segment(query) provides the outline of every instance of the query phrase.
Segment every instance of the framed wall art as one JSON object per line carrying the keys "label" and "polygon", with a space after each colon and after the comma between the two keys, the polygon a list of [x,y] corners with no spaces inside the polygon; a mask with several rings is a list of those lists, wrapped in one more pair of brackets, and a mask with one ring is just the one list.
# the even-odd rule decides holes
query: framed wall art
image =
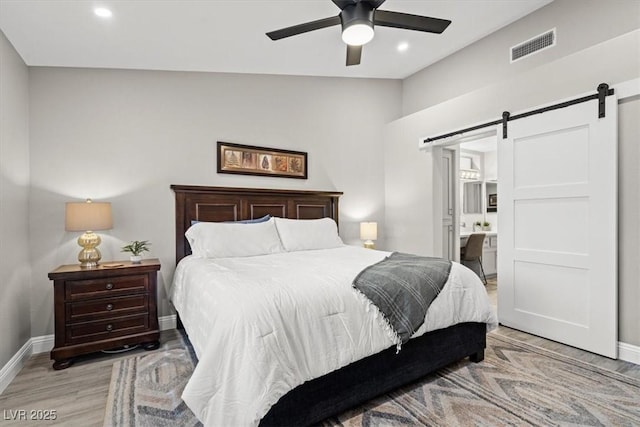
{"label": "framed wall art", "polygon": [[269,176],[304,179],[307,179],[307,153],[295,151],[245,145],[222,142],[217,142],[217,173]]}
{"label": "framed wall art", "polygon": [[487,212],[497,212],[497,194],[490,194],[489,193],[488,198]]}

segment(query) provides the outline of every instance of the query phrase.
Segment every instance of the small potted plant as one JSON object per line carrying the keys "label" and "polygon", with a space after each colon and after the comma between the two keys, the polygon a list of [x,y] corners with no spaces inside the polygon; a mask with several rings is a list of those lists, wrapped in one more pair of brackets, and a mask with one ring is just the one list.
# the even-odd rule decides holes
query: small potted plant
{"label": "small potted plant", "polygon": [[490,231],[491,229],[491,224],[489,222],[485,221],[482,225],[482,230],[485,231]]}
{"label": "small potted plant", "polygon": [[482,223],[480,221],[476,221],[473,225],[473,231],[481,231],[482,229]]}
{"label": "small potted plant", "polygon": [[122,247],[121,250],[123,252],[131,252],[130,260],[132,263],[137,264],[141,262],[142,258],[141,253],[149,251],[148,246],[152,245],[147,240],[143,241],[138,241],[136,240]]}

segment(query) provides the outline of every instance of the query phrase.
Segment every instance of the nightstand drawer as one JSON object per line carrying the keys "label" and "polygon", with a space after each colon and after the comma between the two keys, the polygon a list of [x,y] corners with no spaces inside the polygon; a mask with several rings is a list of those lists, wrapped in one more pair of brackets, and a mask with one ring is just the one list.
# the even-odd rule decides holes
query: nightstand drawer
{"label": "nightstand drawer", "polygon": [[148,294],[138,294],[138,295],[110,298],[106,298],[74,302],[66,304],[66,317],[67,323],[72,323],[87,320],[91,320],[109,317],[122,316],[131,314],[144,313],[148,313]]}
{"label": "nightstand drawer", "polygon": [[88,280],[67,281],[65,288],[65,299],[72,300],[116,296],[120,294],[143,293],[147,290],[148,284],[148,275],[128,275],[126,276],[118,276],[107,278],[103,278]]}
{"label": "nightstand drawer", "polygon": [[107,319],[99,321],[79,323],[75,324],[67,325],[66,329],[67,343],[74,344],[93,341],[134,334],[140,332],[144,332],[148,330],[148,320],[149,316],[146,314],[137,315]]}

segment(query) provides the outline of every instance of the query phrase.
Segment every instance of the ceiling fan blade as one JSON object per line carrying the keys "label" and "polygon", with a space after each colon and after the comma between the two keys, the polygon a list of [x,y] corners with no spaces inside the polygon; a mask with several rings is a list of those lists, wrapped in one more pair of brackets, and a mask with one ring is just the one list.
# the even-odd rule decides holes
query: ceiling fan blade
{"label": "ceiling fan blade", "polygon": [[374,24],[376,25],[390,27],[435,33],[442,33],[452,21],[442,19],[416,15],[388,11],[376,10],[374,13]]}
{"label": "ceiling fan blade", "polygon": [[357,46],[347,45],[347,47],[346,66],[359,65],[361,60],[362,48],[362,46]]}
{"label": "ceiling fan blade", "polygon": [[357,3],[357,0],[332,0],[334,4],[340,8],[342,10],[348,5]]}
{"label": "ceiling fan blade", "polygon": [[341,20],[339,16],[326,18],[297,25],[273,31],[265,34],[272,40],[277,40],[300,34],[324,28],[341,24]]}

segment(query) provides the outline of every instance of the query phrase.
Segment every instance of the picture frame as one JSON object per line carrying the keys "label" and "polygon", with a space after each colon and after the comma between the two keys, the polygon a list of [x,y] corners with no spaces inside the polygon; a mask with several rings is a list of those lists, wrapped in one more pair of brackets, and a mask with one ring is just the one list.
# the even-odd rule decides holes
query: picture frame
{"label": "picture frame", "polygon": [[488,197],[487,212],[497,212],[497,194],[489,194]]}
{"label": "picture frame", "polygon": [[218,141],[217,146],[217,173],[265,176],[304,179],[308,179],[308,161],[306,152],[238,144]]}

